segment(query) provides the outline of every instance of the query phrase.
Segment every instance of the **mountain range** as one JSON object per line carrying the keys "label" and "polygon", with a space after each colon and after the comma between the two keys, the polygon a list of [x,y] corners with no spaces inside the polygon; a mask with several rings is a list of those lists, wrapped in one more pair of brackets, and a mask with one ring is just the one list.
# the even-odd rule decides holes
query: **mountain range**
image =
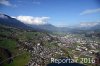
{"label": "mountain range", "polygon": [[83,22],[79,24],[79,26],[78,24],[76,28],[87,30],[89,30],[93,29],[91,30],[96,29],[100,29],[100,22]]}
{"label": "mountain range", "polygon": [[0,13],[0,24],[1,24],[13,27],[24,29],[29,29],[41,31],[45,31],[56,32],[69,32],[79,30],[93,30],[100,29],[100,22],[84,22],[74,26],[70,27],[57,27],[51,24],[43,24],[39,25],[31,24],[24,24],[24,23],[20,21],[15,18],[13,18],[5,14]]}

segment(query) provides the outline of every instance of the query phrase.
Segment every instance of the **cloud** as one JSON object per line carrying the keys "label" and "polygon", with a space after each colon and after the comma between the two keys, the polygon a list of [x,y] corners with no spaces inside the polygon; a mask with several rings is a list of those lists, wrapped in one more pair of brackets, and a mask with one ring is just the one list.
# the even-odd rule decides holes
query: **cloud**
{"label": "cloud", "polygon": [[9,2],[11,1],[5,0],[0,0],[0,4],[7,6],[16,7],[18,6],[15,4],[14,5]]}
{"label": "cloud", "polygon": [[19,16],[15,17],[12,18],[15,18],[26,24],[35,24],[36,25],[45,24],[49,21],[47,20],[51,18],[49,17],[38,17],[26,16]]}
{"label": "cloud", "polygon": [[84,15],[89,14],[100,12],[100,8],[96,8],[98,9],[90,9],[86,10],[81,13],[80,14],[80,15]]}
{"label": "cloud", "polygon": [[11,6],[12,4],[7,0],[0,0],[0,4],[7,6]]}
{"label": "cloud", "polygon": [[31,3],[39,5],[40,3],[41,2],[37,2],[35,1]]}
{"label": "cloud", "polygon": [[39,5],[41,3],[39,1],[35,0],[33,0],[32,3],[35,4]]}

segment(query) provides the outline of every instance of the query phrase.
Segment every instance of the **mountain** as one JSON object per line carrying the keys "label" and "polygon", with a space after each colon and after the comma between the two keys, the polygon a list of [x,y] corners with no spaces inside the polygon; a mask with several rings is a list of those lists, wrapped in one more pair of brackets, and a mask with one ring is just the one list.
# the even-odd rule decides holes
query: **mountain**
{"label": "mountain", "polygon": [[16,19],[9,16],[5,14],[0,13],[0,24],[1,24],[13,27],[24,29],[30,29],[30,27],[29,27],[23,23]]}
{"label": "mountain", "polygon": [[15,18],[13,18],[5,14],[0,13],[0,24],[1,24],[13,27],[25,29],[30,29],[38,31],[42,31],[53,32],[66,32],[70,30],[68,27],[57,27],[51,24],[45,23],[47,24],[38,24],[40,25],[32,24],[23,24],[25,23],[18,20]]}
{"label": "mountain", "polygon": [[58,28],[50,24],[44,24],[38,25],[32,24],[34,25],[24,24],[24,23],[20,21],[15,18],[13,18],[5,14],[0,13],[0,24],[1,24],[13,27],[24,29],[30,29],[38,31],[57,31],[58,29]]}
{"label": "mountain", "polygon": [[91,28],[91,29],[96,30],[100,30],[100,23],[96,25]]}
{"label": "mountain", "polygon": [[97,25],[100,24],[99,22],[83,22],[79,24],[79,27],[92,27]]}
{"label": "mountain", "polygon": [[47,24],[38,24],[40,25],[32,24],[24,24],[24,23],[20,21],[15,18],[13,18],[5,14],[0,13],[0,24],[1,24],[13,27],[24,29],[30,29],[38,31],[42,31],[53,32],[76,32],[82,30],[96,30],[100,29],[100,22],[84,22],[77,25],[76,25],[69,27],[57,27],[51,24],[45,23]]}
{"label": "mountain", "polygon": [[81,30],[91,30],[95,29],[100,28],[100,22],[83,22],[77,25],[73,25],[75,26],[71,29],[73,29],[76,30],[74,29]]}
{"label": "mountain", "polygon": [[58,27],[55,26],[51,24],[47,24],[35,25],[36,24],[32,25],[29,24],[27,25],[35,29],[42,31],[46,31],[53,32],[58,31]]}

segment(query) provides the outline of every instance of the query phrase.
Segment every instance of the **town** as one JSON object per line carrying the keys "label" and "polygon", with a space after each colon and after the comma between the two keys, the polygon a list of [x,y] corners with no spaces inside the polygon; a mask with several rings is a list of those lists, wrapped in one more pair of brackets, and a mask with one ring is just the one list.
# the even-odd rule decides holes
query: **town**
{"label": "town", "polygon": [[[0,35],[0,38],[1,42],[10,39],[16,41],[16,47],[13,49],[18,51],[13,53],[15,54],[11,53],[13,55],[11,59],[13,60],[10,64],[13,63],[14,60],[14,58],[16,58],[22,54],[27,52],[30,57],[28,62],[24,64],[27,66],[45,66],[51,62],[51,58],[68,58],[76,60],[77,59],[85,58],[89,58],[94,60],[96,59],[100,59],[100,47],[99,43],[100,45],[99,37],[93,36],[92,38],[90,37],[85,36],[85,34],[79,34],[67,33],[63,34],[49,33],[38,32],[23,30],[15,28],[2,26],[1,28],[2,28]],[[100,65],[100,63],[94,63],[97,61],[92,61],[88,63],[81,63],[83,64],[84,64],[88,66],[95,65],[93,66],[97,65]],[[9,35],[5,34],[4,35],[4,31],[5,33],[7,30]],[[9,47],[8,48],[7,46],[8,50],[10,50]],[[4,47],[2,44],[0,45]],[[78,62],[76,63],[80,63],[81,62]]]}

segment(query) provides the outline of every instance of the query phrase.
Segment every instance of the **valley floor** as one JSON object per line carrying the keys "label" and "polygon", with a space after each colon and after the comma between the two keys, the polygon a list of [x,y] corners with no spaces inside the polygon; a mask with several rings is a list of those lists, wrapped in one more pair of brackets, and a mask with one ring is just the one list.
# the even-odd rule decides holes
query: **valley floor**
{"label": "valley floor", "polygon": [[[74,59],[74,60],[78,59],[77,63],[80,63],[89,66],[100,66],[100,62],[99,61],[98,63],[96,59],[100,59],[100,37],[96,37],[95,35],[91,37],[88,37],[84,34],[74,34],[70,33],[60,34],[55,33],[39,32],[27,30],[24,30],[16,28],[14,28],[6,26],[0,26],[0,47],[2,47],[3,49],[0,48],[0,65],[5,66],[47,66],[47,64],[51,63],[51,58],[67,58]],[[7,49],[10,53],[10,57],[9,54],[4,49]],[[80,62],[81,59],[84,59],[85,57],[85,61]],[[94,60],[95,62],[92,61]]]}

